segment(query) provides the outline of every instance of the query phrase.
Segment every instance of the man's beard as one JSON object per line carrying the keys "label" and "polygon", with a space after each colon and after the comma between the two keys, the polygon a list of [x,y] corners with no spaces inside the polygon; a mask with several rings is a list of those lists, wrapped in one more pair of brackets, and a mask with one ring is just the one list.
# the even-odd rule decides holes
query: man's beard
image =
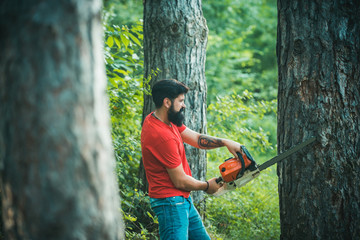
{"label": "man's beard", "polygon": [[174,109],[173,105],[172,104],[168,112],[168,117],[169,121],[173,123],[179,127],[183,124],[184,118],[185,118],[183,112],[184,112],[184,108],[181,108],[180,111],[176,112]]}

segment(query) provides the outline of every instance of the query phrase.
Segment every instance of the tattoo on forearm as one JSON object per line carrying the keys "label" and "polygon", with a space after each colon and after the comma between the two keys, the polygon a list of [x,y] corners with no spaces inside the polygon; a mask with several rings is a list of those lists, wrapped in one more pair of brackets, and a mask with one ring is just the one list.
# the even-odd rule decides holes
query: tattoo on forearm
{"label": "tattoo on forearm", "polygon": [[220,147],[225,145],[224,144],[221,139],[216,138],[209,136],[204,135],[200,135],[199,140],[198,138],[198,143],[199,147],[208,149]]}

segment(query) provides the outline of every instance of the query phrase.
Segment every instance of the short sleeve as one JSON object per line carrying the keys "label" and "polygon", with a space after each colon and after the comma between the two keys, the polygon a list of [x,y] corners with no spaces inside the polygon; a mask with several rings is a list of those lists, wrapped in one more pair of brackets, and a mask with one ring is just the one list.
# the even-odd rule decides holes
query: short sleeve
{"label": "short sleeve", "polygon": [[163,166],[167,168],[172,169],[178,167],[182,162],[181,153],[180,155],[179,148],[179,143],[174,139],[170,139],[156,146],[152,150],[152,152],[157,160],[160,161]]}
{"label": "short sleeve", "polygon": [[177,126],[179,133],[182,133],[186,128],[187,127],[183,124],[179,127]]}

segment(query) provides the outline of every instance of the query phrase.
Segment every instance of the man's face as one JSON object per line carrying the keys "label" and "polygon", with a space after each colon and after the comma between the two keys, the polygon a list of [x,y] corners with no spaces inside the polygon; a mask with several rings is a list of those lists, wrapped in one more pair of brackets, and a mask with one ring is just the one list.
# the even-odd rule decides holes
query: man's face
{"label": "man's face", "polygon": [[168,112],[168,119],[173,123],[178,126],[180,126],[183,124],[184,118],[184,114],[183,114],[185,107],[186,107],[184,102],[185,98],[185,96],[184,94],[180,94],[178,97],[173,100]]}

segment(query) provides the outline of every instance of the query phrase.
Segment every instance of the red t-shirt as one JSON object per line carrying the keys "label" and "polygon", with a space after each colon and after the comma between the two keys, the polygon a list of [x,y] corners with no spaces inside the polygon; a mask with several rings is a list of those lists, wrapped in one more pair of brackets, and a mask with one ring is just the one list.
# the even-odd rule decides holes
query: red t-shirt
{"label": "red t-shirt", "polygon": [[185,125],[178,127],[172,123],[170,128],[170,126],[155,118],[151,112],[145,119],[142,127],[141,138],[142,158],[149,186],[149,196],[153,198],[163,198],[175,196],[182,196],[188,198],[190,193],[190,192],[177,189],[172,182],[166,168],[171,169],[177,167],[182,163],[185,174],[191,176],[191,171],[186,157],[183,142],[180,133],[186,129]]}

